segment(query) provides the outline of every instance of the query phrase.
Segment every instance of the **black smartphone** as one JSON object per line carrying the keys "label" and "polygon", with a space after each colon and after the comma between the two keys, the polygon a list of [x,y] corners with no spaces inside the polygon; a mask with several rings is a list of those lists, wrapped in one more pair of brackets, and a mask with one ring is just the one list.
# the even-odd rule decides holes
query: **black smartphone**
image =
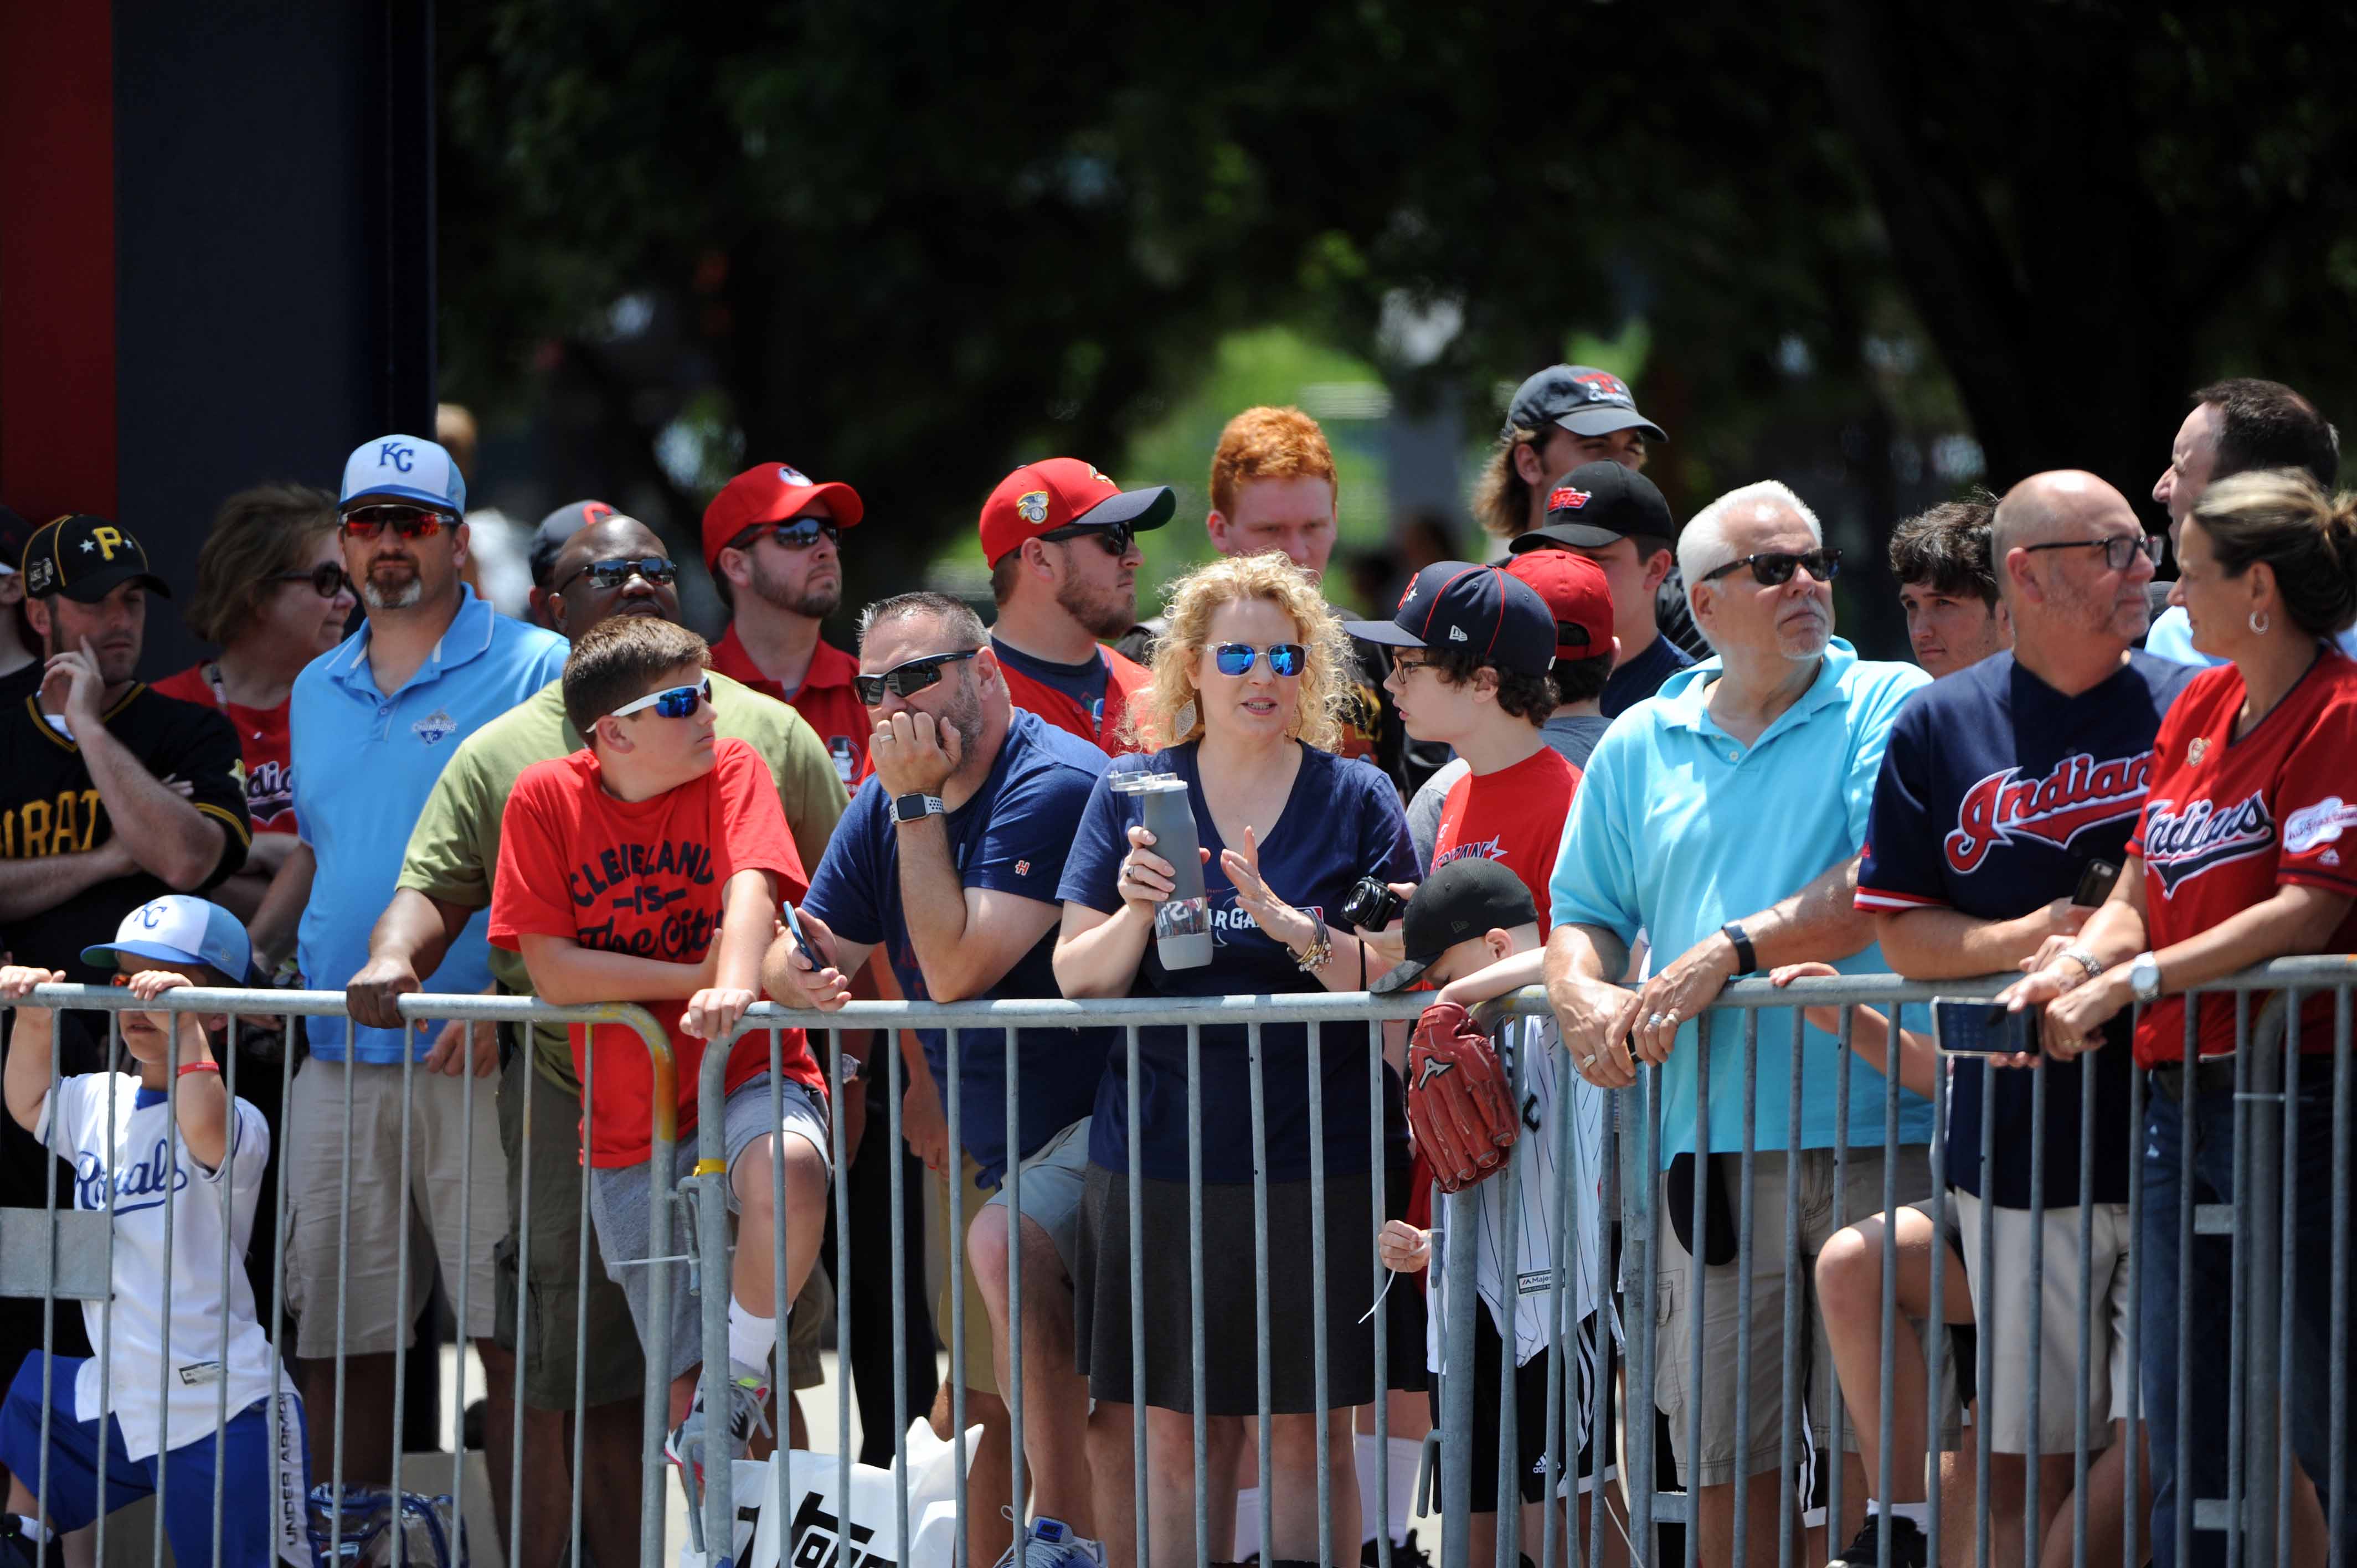
{"label": "black smartphone", "polygon": [[1935,999],[1932,1005],[1936,1049],[1943,1054],[1986,1055],[2038,1054],[2040,1047],[2038,1026],[2040,1008],[2026,1008],[2016,1013],[2001,1004],[1982,999]]}
{"label": "black smartphone", "polygon": [[2090,863],[2083,871],[2072,899],[2073,906],[2091,908],[2100,906],[2108,898],[2121,872],[2120,865],[2097,859]]}

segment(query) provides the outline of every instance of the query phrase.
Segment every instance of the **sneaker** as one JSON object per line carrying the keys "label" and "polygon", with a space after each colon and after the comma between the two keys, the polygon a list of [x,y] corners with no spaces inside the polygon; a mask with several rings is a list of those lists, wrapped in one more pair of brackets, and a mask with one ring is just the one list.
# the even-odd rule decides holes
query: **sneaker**
{"label": "sneaker", "polygon": [[765,1408],[771,1391],[764,1370],[732,1361],[728,1383],[730,1410],[725,1454],[716,1455],[710,1452],[709,1418],[701,1387],[687,1417],[666,1437],[665,1459],[700,1477],[704,1465],[719,1456],[731,1460],[746,1458],[753,1433],[773,1434]]}
{"label": "sneaker", "polygon": [[998,1561],[997,1568],[1103,1568],[1105,1558],[1101,1541],[1077,1536],[1068,1526],[1052,1518],[1039,1516]]}
{"label": "sneaker", "polygon": [[[1391,1545],[1390,1552],[1391,1568],[1434,1568],[1429,1553],[1419,1544],[1416,1531],[1411,1528],[1406,1533],[1404,1541]],[[1372,1540],[1362,1543],[1361,1559],[1362,1568],[1381,1568],[1381,1549],[1378,1542]]]}
{"label": "sneaker", "polygon": [[1912,1520],[1895,1517],[1890,1520],[1890,1559],[1885,1563],[1878,1556],[1879,1516],[1869,1514],[1858,1534],[1840,1556],[1833,1560],[1828,1568],[1927,1568],[1928,1541]]}

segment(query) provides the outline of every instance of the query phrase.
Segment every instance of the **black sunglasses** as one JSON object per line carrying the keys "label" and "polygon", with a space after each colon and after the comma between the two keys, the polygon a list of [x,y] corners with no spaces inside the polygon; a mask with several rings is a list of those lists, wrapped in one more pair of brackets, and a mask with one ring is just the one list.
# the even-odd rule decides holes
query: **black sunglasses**
{"label": "black sunglasses", "polygon": [[455,525],[457,520],[449,514],[419,506],[393,504],[357,507],[339,515],[339,525],[345,537],[359,540],[374,540],[388,527],[404,540],[436,536],[445,525]]}
{"label": "black sunglasses", "polygon": [[2161,535],[2136,535],[2116,534],[2099,539],[2044,542],[2023,547],[2028,552],[2078,548],[2099,548],[2104,551],[2106,566],[2113,571],[2127,570],[2136,554],[2141,553],[2157,567],[2161,558],[2163,542]]}
{"label": "black sunglasses", "polygon": [[1807,553],[1768,552],[1738,558],[1709,572],[1699,580],[1706,584],[1748,565],[1758,583],[1764,586],[1778,586],[1790,581],[1798,568],[1805,567],[1814,580],[1828,584],[1838,575],[1842,553],[1837,548],[1823,547]]}
{"label": "black sunglasses", "polygon": [[831,543],[839,543],[841,528],[833,519],[800,517],[758,525],[740,535],[734,547],[745,550],[766,535],[782,547],[797,552],[810,550],[823,540]]}
{"label": "black sunglasses", "polygon": [[264,580],[274,584],[295,583],[308,583],[322,599],[331,599],[351,588],[350,579],[340,565],[335,563],[324,563],[307,571],[289,570],[273,574]]}
{"label": "black sunglasses", "polygon": [[1135,529],[1129,522],[1114,522],[1096,526],[1071,525],[1048,532],[1039,536],[1044,542],[1060,542],[1081,538],[1094,539],[1109,555],[1117,558],[1126,555],[1132,547],[1135,535]]}
{"label": "black sunglasses", "polygon": [[585,575],[589,577],[593,587],[602,591],[614,591],[625,585],[633,575],[640,576],[651,585],[667,585],[675,580],[677,569],[673,562],[659,555],[640,558],[607,559],[587,563],[550,591],[561,592]]}
{"label": "black sunglasses", "polygon": [[873,708],[880,705],[888,690],[906,698],[940,682],[946,664],[973,659],[979,650],[965,650],[937,654],[911,660],[879,675],[856,674],[853,680],[856,694],[864,706]]}

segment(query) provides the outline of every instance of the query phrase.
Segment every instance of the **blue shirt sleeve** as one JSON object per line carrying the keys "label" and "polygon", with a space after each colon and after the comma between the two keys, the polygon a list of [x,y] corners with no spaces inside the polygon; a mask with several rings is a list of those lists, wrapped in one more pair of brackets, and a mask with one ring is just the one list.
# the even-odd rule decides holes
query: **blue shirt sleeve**
{"label": "blue shirt sleeve", "polygon": [[1886,743],[1869,813],[1864,862],[1860,869],[1857,902],[1862,908],[1893,909],[1947,903],[1947,887],[1943,869],[1943,833],[1927,805],[1932,783],[1932,730],[1923,703],[1911,703],[1897,718]]}
{"label": "blue shirt sleeve", "polygon": [[1075,769],[1054,765],[1034,768],[991,801],[988,818],[965,857],[960,876],[964,886],[1010,893],[1049,904],[1059,901],[1074,818],[1085,816],[1093,779]]}
{"label": "blue shirt sleeve", "polygon": [[1552,925],[1584,924],[1611,930],[1625,942],[1633,941],[1643,923],[1636,884],[1631,827],[1616,805],[1624,787],[1642,791],[1644,754],[1635,723],[1617,722],[1599,741],[1576,792],[1549,887]]}
{"label": "blue shirt sleeve", "polygon": [[2170,605],[2152,622],[2145,641],[2145,650],[2158,657],[2199,668],[2213,665],[2220,661],[2196,651],[2190,640],[2190,617],[2183,608]]}
{"label": "blue shirt sleeve", "polygon": [[1122,902],[1115,888],[1119,865],[1128,848],[1125,833],[1130,813],[1127,800],[1113,791],[1110,772],[1094,782],[1076,828],[1057,889],[1057,898],[1109,914],[1117,911]]}
{"label": "blue shirt sleeve", "polygon": [[873,946],[885,941],[883,902],[886,890],[878,886],[877,836],[882,828],[880,785],[871,779],[845,812],[812,879],[802,908],[816,916],[845,940]]}
{"label": "blue shirt sleeve", "polygon": [[1881,667],[1885,674],[1853,699],[1852,719],[1853,736],[1850,766],[1844,785],[1849,838],[1852,845],[1863,845],[1867,841],[1875,792],[1891,728],[1913,694],[1931,684],[1931,677],[1917,666],[1888,664]]}

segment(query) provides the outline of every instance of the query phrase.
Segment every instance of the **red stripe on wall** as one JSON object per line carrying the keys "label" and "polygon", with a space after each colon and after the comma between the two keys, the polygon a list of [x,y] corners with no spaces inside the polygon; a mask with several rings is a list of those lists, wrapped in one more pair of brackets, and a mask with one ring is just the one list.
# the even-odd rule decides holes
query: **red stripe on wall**
{"label": "red stripe on wall", "polygon": [[0,498],[36,524],[61,511],[79,510],[114,515],[117,497],[114,212],[112,7],[104,4],[0,5],[0,103],[7,104],[7,150],[0,161]]}

